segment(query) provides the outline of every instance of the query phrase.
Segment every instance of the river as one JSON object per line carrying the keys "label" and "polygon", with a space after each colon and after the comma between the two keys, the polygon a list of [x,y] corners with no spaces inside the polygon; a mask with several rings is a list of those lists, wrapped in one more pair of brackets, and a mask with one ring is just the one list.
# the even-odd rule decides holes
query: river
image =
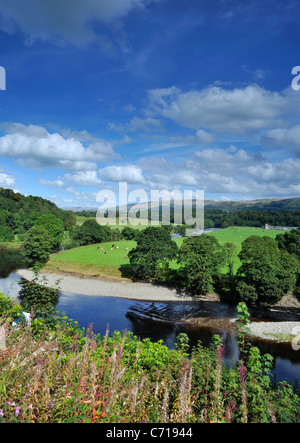
{"label": "river", "polygon": [[[181,332],[185,332],[189,337],[192,347],[200,340],[204,346],[209,346],[213,334],[218,333],[223,339],[225,350],[224,358],[227,364],[240,359],[235,334],[231,331],[225,331],[219,328],[217,320],[213,327],[203,328],[184,324],[181,320],[196,317],[222,318],[223,317],[235,317],[235,306],[228,303],[205,302],[201,301],[189,302],[148,302],[109,297],[76,295],[62,292],[59,296],[57,308],[60,314],[64,313],[71,319],[78,321],[80,327],[87,327],[92,323],[94,333],[105,334],[108,326],[110,333],[116,330],[121,331],[127,330],[142,339],[148,337],[153,341],[163,340],[164,344],[170,348],[174,348],[177,336]],[[293,384],[295,380],[300,386],[300,351],[294,351],[290,343],[285,344],[263,341],[255,341],[254,343],[264,353],[268,352],[275,358],[275,362],[273,371],[278,381],[286,380]],[[18,297],[20,277],[15,271],[17,267],[22,265],[17,253],[0,251],[0,292],[7,293],[16,298]],[[251,317],[281,321],[299,321],[299,311],[282,309],[277,311],[256,308],[250,309]]]}

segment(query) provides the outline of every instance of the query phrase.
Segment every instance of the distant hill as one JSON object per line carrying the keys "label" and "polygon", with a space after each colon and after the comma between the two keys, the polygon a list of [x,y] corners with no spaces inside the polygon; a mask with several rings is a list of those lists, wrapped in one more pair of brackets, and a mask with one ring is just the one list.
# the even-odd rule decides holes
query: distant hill
{"label": "distant hill", "polygon": [[[259,210],[282,211],[282,210],[289,211],[300,211],[300,197],[298,198],[288,198],[282,199],[278,198],[274,199],[264,199],[245,201],[221,201],[205,200],[205,209],[217,209],[225,211],[233,212],[245,210]],[[67,207],[63,209],[67,210],[71,210],[75,212],[80,212],[85,211],[92,212],[96,212],[98,208],[96,207],[79,207]],[[134,204],[128,204],[129,209]],[[173,207],[172,201],[170,206]]]}
{"label": "distant hill", "polygon": [[289,211],[295,211],[300,210],[300,196],[299,198],[279,199],[265,199],[249,201],[217,201],[219,202],[208,200],[205,201],[205,209],[218,209],[231,212],[245,210],[263,210],[280,211],[284,210]]}

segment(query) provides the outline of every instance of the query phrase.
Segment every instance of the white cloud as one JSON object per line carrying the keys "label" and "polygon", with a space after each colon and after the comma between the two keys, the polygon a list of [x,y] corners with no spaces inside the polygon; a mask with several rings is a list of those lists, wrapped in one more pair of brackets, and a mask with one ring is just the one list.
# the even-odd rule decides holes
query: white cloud
{"label": "white cloud", "polygon": [[97,177],[97,172],[95,171],[79,171],[78,173],[72,174],[67,173],[64,177],[67,180],[72,182],[76,185],[81,186],[94,186],[99,185],[101,184],[101,180]]}
{"label": "white cloud", "polygon": [[279,128],[268,131],[266,135],[262,137],[261,141],[268,144],[272,146],[281,146],[290,150],[294,151],[299,158],[300,156],[300,124],[290,128]]}
{"label": "white cloud", "polygon": [[10,34],[19,28],[26,35],[28,44],[38,40],[60,44],[65,41],[76,45],[82,45],[92,41],[98,41],[99,43],[109,45],[109,41],[102,36],[96,33],[92,25],[96,23],[107,24],[126,16],[131,11],[143,8],[154,1],[158,0],[69,0],[25,0],[1,0],[1,12],[0,29]]}
{"label": "white cloud", "polygon": [[9,188],[10,188],[15,185],[15,178],[12,176],[5,173],[0,173],[0,187]]}
{"label": "white cloud", "polygon": [[146,133],[161,132],[163,131],[162,122],[158,119],[150,117],[140,118],[135,116],[128,124],[124,125],[118,125],[114,123],[108,123],[108,129],[114,131],[121,132],[123,133],[124,131],[133,132]]}
{"label": "white cloud", "polygon": [[273,162],[261,153],[252,153],[229,145],[228,149],[214,148],[206,148],[195,152],[184,160],[178,160],[177,164],[169,163],[164,159],[160,159],[160,162],[154,162],[150,159],[148,168],[146,159],[139,162],[145,172],[151,171],[155,173],[147,178],[147,185],[155,189],[171,189],[182,187],[193,189],[200,189],[210,194],[222,194],[234,199],[238,195],[243,195],[243,199],[283,196],[298,196],[300,189],[299,171],[300,167],[300,160],[289,158],[282,161]]}
{"label": "white cloud", "polygon": [[74,138],[66,138],[57,133],[50,134],[45,128],[31,125],[27,127],[20,124],[12,124],[10,128],[12,132],[0,137],[0,155],[17,159],[20,164],[37,168],[46,167],[55,167],[73,171],[95,170],[97,167],[97,162],[106,162],[118,157],[110,144],[104,141],[100,140],[95,141],[85,146],[78,140]]}
{"label": "white cloud", "polygon": [[174,87],[159,89],[155,89],[149,92],[149,109],[156,114],[172,120],[181,125],[188,127],[197,131],[205,131],[210,130],[220,133],[225,133],[244,134],[272,128],[280,123],[283,124],[282,116],[291,109],[287,94],[269,91],[254,84],[244,88],[226,89],[216,86],[212,86],[199,91],[195,90],[187,92],[183,92],[179,89]]}
{"label": "white cloud", "polygon": [[123,182],[121,181],[127,182],[131,184],[141,184],[145,183],[145,178],[144,180],[142,169],[134,165],[129,165],[125,166],[108,166],[98,171],[102,179],[105,180],[115,182]]}
{"label": "white cloud", "polygon": [[62,180],[58,179],[53,181],[49,180],[40,179],[39,182],[43,185],[55,187],[62,188],[66,187],[66,185]]}

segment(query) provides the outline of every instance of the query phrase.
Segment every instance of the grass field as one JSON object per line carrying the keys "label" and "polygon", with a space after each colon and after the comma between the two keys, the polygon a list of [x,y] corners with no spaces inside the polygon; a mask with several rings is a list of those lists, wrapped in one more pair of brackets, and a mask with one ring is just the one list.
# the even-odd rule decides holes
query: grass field
{"label": "grass field", "polygon": [[[52,255],[47,265],[46,270],[59,273],[68,273],[97,278],[107,278],[115,280],[122,279],[120,267],[125,265],[129,265],[129,259],[126,257],[129,251],[135,247],[136,243],[133,241],[115,241],[106,243],[75,248]],[[251,235],[268,236],[274,239],[282,231],[264,230],[260,228],[236,227],[233,227],[216,231],[207,234],[215,236],[222,245],[227,242],[233,242],[237,247],[237,254],[241,249],[241,245],[243,241]],[[175,238],[174,240],[180,248],[184,238]],[[235,266],[235,272],[241,264],[237,256]],[[176,267],[176,263],[172,263],[171,267]],[[106,248],[102,250],[97,248]],[[115,246],[119,246],[118,250]]]}

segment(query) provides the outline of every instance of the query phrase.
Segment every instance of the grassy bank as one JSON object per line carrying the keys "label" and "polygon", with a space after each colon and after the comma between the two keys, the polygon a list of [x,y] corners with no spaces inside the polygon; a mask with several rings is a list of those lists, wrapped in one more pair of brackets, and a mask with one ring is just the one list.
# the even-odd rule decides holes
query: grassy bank
{"label": "grassy bank", "polygon": [[[118,280],[123,280],[121,267],[129,266],[128,252],[135,247],[136,243],[133,241],[119,241],[76,248],[58,253],[52,255],[45,269],[46,272],[54,272],[64,274],[83,275],[95,278],[104,278]],[[251,235],[267,236],[274,238],[282,231],[264,230],[259,228],[237,227],[233,227],[217,231],[214,231],[208,234],[216,237],[222,245],[227,242],[234,243],[237,247],[237,254],[241,249],[242,242]],[[174,240],[180,248],[184,238],[175,238]],[[234,269],[237,270],[240,265],[240,260],[236,257]],[[170,267],[176,268],[177,264],[173,262]]]}

